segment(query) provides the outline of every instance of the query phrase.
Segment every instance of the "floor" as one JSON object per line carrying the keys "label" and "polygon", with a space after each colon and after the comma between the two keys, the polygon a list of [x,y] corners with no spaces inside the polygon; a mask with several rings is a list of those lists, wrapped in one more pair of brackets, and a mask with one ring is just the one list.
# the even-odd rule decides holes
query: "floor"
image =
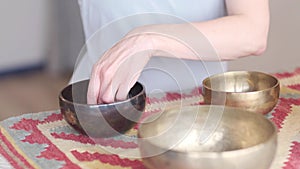
{"label": "floor", "polygon": [[60,75],[60,76],[55,75],[51,75],[43,71],[34,71],[26,73],[17,74],[0,77],[0,121],[13,116],[17,116],[26,113],[32,113],[51,110],[55,110],[59,109],[58,100],[58,96],[60,92],[68,83],[70,78],[69,74]]}

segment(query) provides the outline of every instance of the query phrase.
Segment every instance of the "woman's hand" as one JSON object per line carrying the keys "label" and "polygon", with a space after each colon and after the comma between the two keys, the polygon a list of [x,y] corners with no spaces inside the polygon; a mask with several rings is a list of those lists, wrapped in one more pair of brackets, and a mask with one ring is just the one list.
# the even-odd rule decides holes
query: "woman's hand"
{"label": "woman's hand", "polygon": [[151,36],[144,34],[129,34],[110,49],[104,53],[104,54],[100,59],[93,67],[88,90],[87,98],[88,104],[106,103],[110,103],[116,100],[122,100],[126,99],[128,93],[131,88],[137,81],[143,69],[149,60],[151,56],[151,49],[153,49],[153,45],[151,40]]}

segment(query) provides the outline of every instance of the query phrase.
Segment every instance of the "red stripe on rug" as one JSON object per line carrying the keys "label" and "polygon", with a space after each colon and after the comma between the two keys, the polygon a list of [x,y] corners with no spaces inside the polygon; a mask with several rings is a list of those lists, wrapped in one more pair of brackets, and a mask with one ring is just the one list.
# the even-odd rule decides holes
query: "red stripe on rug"
{"label": "red stripe on rug", "polygon": [[[7,153],[8,152],[4,150],[2,146],[0,146],[0,153],[13,167],[17,169],[22,169],[17,163],[12,156],[11,156]],[[2,144],[4,144],[3,142]]]}
{"label": "red stripe on rug", "polygon": [[297,85],[288,85],[287,87],[295,90],[299,90],[300,92],[300,84],[295,84]]}
{"label": "red stripe on rug", "polygon": [[288,158],[288,162],[285,162],[285,167],[284,165],[283,169],[299,169],[300,167],[300,143],[298,142],[292,142],[293,145],[291,147],[293,148],[289,151],[292,153],[288,156],[291,156]]}
{"label": "red stripe on rug", "polygon": [[156,102],[159,102],[160,100],[156,98],[152,97],[154,98],[148,97],[146,99],[146,103],[148,104],[152,104]]}
{"label": "red stripe on rug", "polygon": [[202,88],[201,87],[197,87],[189,92],[190,93],[186,92],[182,91],[183,92],[166,92],[164,96],[160,98],[152,97],[147,97],[146,99],[146,103],[148,104],[152,104],[161,102],[172,101],[178,100],[186,98],[189,98],[195,96],[200,96],[202,92]]}
{"label": "red stripe on rug", "polygon": [[45,119],[44,118],[43,123],[46,123],[58,121],[63,119],[63,117],[61,113],[58,113],[54,112],[54,113],[50,115]]}
{"label": "red stripe on rug", "polygon": [[168,102],[169,101],[178,100],[182,98],[182,95],[179,93],[175,93],[167,92],[165,98]]}
{"label": "red stripe on rug", "polygon": [[283,73],[278,73],[274,74],[274,76],[280,79],[287,78],[294,76],[296,74],[289,72],[285,72]]}
{"label": "red stripe on rug", "polygon": [[136,143],[132,142],[126,142],[122,140],[117,140],[110,138],[104,138],[94,139],[94,140],[88,137],[83,135],[79,135],[62,133],[51,133],[52,136],[57,139],[70,140],[77,142],[79,142],[85,144],[89,144],[93,145],[98,144],[104,146],[109,146],[115,148],[122,148],[126,149],[137,148],[138,146]]}
{"label": "red stripe on rug", "polygon": [[0,152],[8,161],[14,168],[19,169],[23,169],[24,167],[19,165],[17,161],[18,158],[18,161],[22,162],[23,165],[29,168],[33,168],[31,169],[35,168],[29,164],[25,158],[16,151],[13,146],[7,139],[3,134],[1,130],[0,131],[0,138],[3,144],[5,144],[6,148],[9,150],[12,155],[11,155],[2,148],[4,147],[1,147]]}
{"label": "red stripe on rug", "polygon": [[296,99],[292,98],[280,98],[275,108],[273,113],[272,114],[273,117],[271,119],[275,124],[279,130],[281,129],[284,121],[287,116],[291,113],[291,109],[292,105],[300,105],[300,98]]}
{"label": "red stripe on rug", "polygon": [[285,98],[280,98],[278,102],[276,107],[275,108],[273,113],[272,114],[273,117],[271,119],[280,131],[281,127],[282,129],[283,122],[290,111],[291,106],[290,105]]}
{"label": "red stripe on rug", "polygon": [[278,73],[274,74],[274,76],[280,79],[284,78],[288,78],[294,76],[298,74],[300,74],[300,68],[296,68],[293,72],[288,72]]}
{"label": "red stripe on rug", "polygon": [[97,160],[101,162],[101,163],[108,164],[113,166],[130,167],[133,169],[145,169],[144,165],[143,165],[142,161],[138,160],[130,160],[126,158],[122,159],[117,155],[115,154],[109,154],[91,153],[87,152],[81,153],[75,150],[71,151],[71,153],[80,161],[88,161],[88,162]]}
{"label": "red stripe on rug", "polygon": [[50,160],[64,161],[64,164],[62,168],[75,169],[80,169],[80,167],[75,164],[62,152],[45,136],[43,134],[38,128],[38,124],[47,123],[45,122],[53,120],[57,117],[57,114],[52,115],[42,121],[37,120],[27,119],[24,118],[17,122],[13,124],[11,128],[17,130],[24,130],[29,132],[30,134],[25,137],[22,141],[31,144],[47,144],[46,148],[42,151],[41,151],[39,156],[36,156],[36,158],[44,158]]}

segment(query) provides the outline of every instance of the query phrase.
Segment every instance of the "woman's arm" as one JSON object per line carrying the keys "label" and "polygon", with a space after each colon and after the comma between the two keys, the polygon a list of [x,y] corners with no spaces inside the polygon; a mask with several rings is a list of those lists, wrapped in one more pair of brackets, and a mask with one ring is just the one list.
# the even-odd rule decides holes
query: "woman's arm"
{"label": "woman's arm", "polygon": [[[228,16],[204,22],[191,23],[195,29],[199,30],[211,43],[217,52],[221,60],[231,60],[245,56],[262,54],[265,50],[267,42],[269,27],[269,7],[268,0],[253,0],[249,1],[231,0],[226,0],[227,12],[228,10]],[[179,42],[171,39],[165,36],[150,35],[149,36],[152,41],[152,49],[160,51],[173,51],[179,58],[198,60],[198,59],[207,60],[216,60],[216,58],[202,57],[202,53],[198,52],[201,58],[192,53],[188,48]],[[137,28],[133,33],[141,33],[141,37],[146,32],[156,32],[162,34],[160,35],[166,34],[179,35],[179,37],[183,37],[194,36],[190,34],[192,28],[190,24],[168,24],[164,25],[153,25]],[[166,56],[166,53],[163,54],[155,53],[156,56],[161,55]],[[201,51],[204,53],[205,56],[205,51]],[[197,39],[197,36],[193,37]],[[145,47],[143,50],[147,50]]]}
{"label": "woman's arm", "polygon": [[[192,23],[188,24],[171,24],[149,25],[137,28],[132,31],[119,42],[104,54],[98,62],[94,65],[90,81],[88,93],[88,103],[107,102],[113,102],[114,99],[121,100],[125,98],[129,90],[137,80],[142,70],[152,56],[158,56],[175,57],[184,59],[201,60],[230,60],[250,55],[259,55],[265,50],[267,43],[267,39],[269,27],[269,9],[268,0],[253,0],[249,1],[233,0],[226,0],[226,4],[228,16],[223,17],[209,21]],[[210,49],[201,47],[202,45],[194,42],[198,42],[199,34],[193,34],[191,30],[191,24],[193,28],[201,32],[207,39],[215,49],[218,55],[217,59],[214,55],[210,55]],[[199,49],[191,50],[191,48],[198,48],[200,45]],[[175,39],[168,35],[174,35]],[[187,44],[182,43],[182,41],[187,42]]]}

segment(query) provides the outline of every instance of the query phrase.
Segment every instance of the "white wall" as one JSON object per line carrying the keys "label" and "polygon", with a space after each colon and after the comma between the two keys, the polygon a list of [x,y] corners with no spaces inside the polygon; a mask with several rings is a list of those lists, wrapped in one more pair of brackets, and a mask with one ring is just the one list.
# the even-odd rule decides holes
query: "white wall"
{"label": "white wall", "polygon": [[12,70],[25,67],[29,67],[37,65],[43,62],[47,64],[49,71],[57,74],[73,67],[78,54],[84,42],[83,37],[83,33],[79,8],[76,0],[0,0],[0,72]]}
{"label": "white wall", "polygon": [[263,71],[271,73],[281,71],[291,71],[300,66],[300,42],[299,44],[300,36],[300,0],[270,0],[271,18],[270,32],[269,36],[268,49],[263,55],[259,56],[253,56],[229,62],[229,70],[256,70]]}
{"label": "white wall", "polygon": [[27,0],[23,1],[17,0],[1,0],[0,3],[0,72],[5,71],[9,69],[14,69],[21,66],[21,67],[34,65],[43,62],[49,51],[49,44],[47,40],[45,40],[49,38],[49,10],[48,6],[50,1],[44,0]]}

